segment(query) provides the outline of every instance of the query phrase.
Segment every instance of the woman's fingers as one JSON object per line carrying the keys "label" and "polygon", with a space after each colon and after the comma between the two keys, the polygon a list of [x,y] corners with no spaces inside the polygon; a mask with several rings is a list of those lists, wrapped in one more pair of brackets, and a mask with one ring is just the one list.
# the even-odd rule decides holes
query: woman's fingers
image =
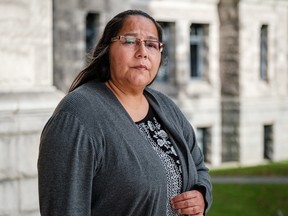
{"label": "woman's fingers", "polygon": [[191,191],[185,192],[178,195],[171,199],[171,203],[173,208],[177,209],[178,213],[187,215],[192,216],[202,216],[204,211],[205,206],[204,199],[202,195],[199,191],[195,190],[193,190]]}
{"label": "woman's fingers", "polygon": [[192,216],[201,215],[204,213],[200,211],[202,210],[201,209],[200,206],[193,206],[195,207],[182,208],[177,210],[179,214],[192,215]]}

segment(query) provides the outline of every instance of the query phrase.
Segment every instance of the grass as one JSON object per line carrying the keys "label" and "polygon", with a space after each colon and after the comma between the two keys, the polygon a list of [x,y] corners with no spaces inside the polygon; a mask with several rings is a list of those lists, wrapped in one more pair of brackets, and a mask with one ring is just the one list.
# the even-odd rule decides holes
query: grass
{"label": "grass", "polygon": [[[213,202],[212,207],[207,216],[288,216],[288,207],[287,203],[288,195],[288,184],[277,184],[273,183],[257,184],[253,183],[249,184],[223,183],[213,183]],[[215,176],[234,176],[232,177],[241,176],[288,176],[288,160],[283,162],[271,163],[264,165],[249,167],[234,168],[213,170],[210,173],[212,177]]]}
{"label": "grass", "polygon": [[270,163],[263,165],[247,167],[234,168],[222,169],[215,169],[210,171],[210,175],[213,176],[233,176],[231,177],[238,176],[284,176],[288,176],[288,161],[284,161],[280,162]]}
{"label": "grass", "polygon": [[288,207],[287,203],[288,193],[288,184],[213,184],[213,194],[214,200],[212,206],[207,216],[288,216]]}

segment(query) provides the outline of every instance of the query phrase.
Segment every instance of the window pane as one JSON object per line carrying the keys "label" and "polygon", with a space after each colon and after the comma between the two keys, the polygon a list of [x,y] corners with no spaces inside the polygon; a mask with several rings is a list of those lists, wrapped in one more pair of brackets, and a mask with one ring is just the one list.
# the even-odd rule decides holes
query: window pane
{"label": "window pane", "polygon": [[161,66],[159,69],[156,79],[157,82],[168,82],[170,78],[171,75],[170,70],[170,54],[171,40],[171,36],[172,32],[171,31],[171,25],[173,24],[166,22],[157,22],[162,26],[163,32],[163,43],[165,44],[164,51],[164,58]]}
{"label": "window pane", "polygon": [[190,58],[191,66],[191,77],[198,77],[200,76],[199,71],[199,54],[198,49],[199,51],[199,46],[195,45],[196,44],[192,44],[190,45],[190,49],[191,55],[190,53],[191,59]]}
{"label": "window pane", "polygon": [[202,79],[205,78],[205,70],[207,70],[208,48],[207,44],[208,44],[207,40],[208,36],[208,25],[202,24],[192,24],[190,28],[190,69],[191,67],[190,76],[193,78],[198,78]]}
{"label": "window pane", "polygon": [[211,161],[211,134],[210,130],[212,130],[208,127],[206,128],[197,128],[197,142],[200,148],[201,149],[204,156],[204,161],[210,163]]}
{"label": "window pane", "polygon": [[263,25],[261,28],[260,37],[260,78],[263,80],[268,80],[267,72],[268,68],[268,27],[267,25]]}
{"label": "window pane", "polygon": [[93,13],[89,13],[86,17],[86,52],[88,52],[95,47],[96,43],[97,35],[98,15]]}
{"label": "window pane", "polygon": [[273,156],[273,126],[271,125],[265,125],[264,128],[264,159],[272,160]]}

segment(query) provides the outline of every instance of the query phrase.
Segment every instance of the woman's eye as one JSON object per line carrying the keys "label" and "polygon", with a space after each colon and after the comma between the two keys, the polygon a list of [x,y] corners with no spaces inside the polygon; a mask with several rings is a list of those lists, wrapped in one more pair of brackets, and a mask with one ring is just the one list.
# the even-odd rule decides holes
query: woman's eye
{"label": "woman's eye", "polygon": [[125,43],[126,44],[135,44],[136,40],[137,39],[131,38],[126,38]]}
{"label": "woman's eye", "polygon": [[158,43],[153,41],[146,41],[146,46],[152,48],[158,49]]}

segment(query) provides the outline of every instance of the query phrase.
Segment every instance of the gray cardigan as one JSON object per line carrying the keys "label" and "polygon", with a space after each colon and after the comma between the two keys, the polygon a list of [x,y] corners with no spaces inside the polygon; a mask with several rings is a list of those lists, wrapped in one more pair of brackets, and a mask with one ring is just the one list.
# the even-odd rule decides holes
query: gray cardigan
{"label": "gray cardigan", "polygon": [[[45,126],[42,132],[38,162],[40,211],[42,216],[124,216],[165,216],[167,195],[165,169],[156,153],[138,129],[133,121],[114,95],[104,83],[90,82],[79,87],[64,97],[57,107],[54,113]],[[200,185],[206,189],[205,196],[207,208],[211,206],[212,199],[210,178],[208,174],[208,170],[204,165],[202,153],[196,143],[194,131],[189,123],[177,106],[166,96],[154,90],[147,88],[144,93],[148,100],[168,131],[180,158],[183,171],[183,191],[188,191]]]}

